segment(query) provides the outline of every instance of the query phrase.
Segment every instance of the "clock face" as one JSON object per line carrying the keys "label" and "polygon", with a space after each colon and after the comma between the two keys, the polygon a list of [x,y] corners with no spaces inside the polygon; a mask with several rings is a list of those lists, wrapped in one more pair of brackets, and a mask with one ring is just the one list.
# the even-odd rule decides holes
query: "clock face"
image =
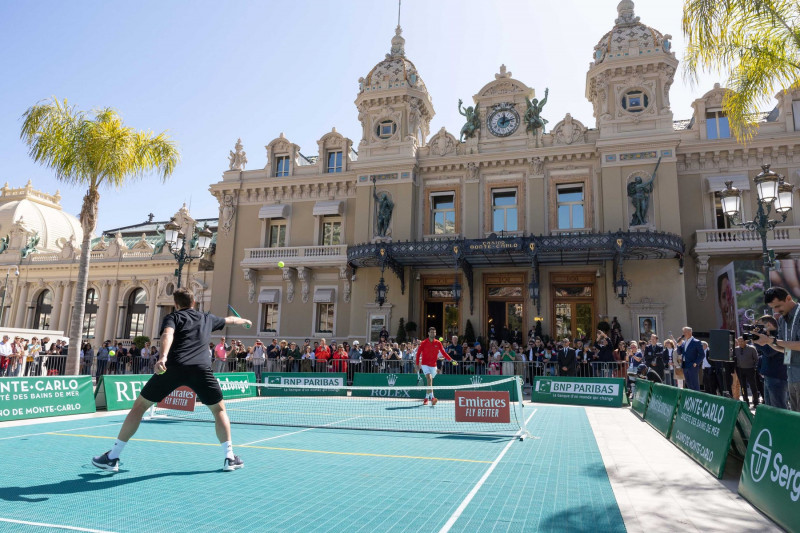
{"label": "clock face", "polygon": [[488,128],[493,135],[500,137],[508,136],[514,133],[517,129],[520,123],[520,117],[516,110],[512,108],[503,108],[497,110],[490,114],[487,120],[487,124]]}

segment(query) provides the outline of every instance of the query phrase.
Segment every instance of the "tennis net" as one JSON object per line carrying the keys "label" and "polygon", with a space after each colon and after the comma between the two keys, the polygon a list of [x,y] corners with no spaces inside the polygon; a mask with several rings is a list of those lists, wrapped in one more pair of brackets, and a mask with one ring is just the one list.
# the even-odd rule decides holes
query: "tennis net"
{"label": "tennis net", "polygon": [[[225,400],[227,413],[232,423],[276,426],[388,431],[488,435],[528,436],[523,417],[521,381],[517,376],[486,383],[433,387],[436,404],[423,405],[423,399],[429,389],[425,386],[330,386],[318,385],[318,380],[282,377],[272,375],[266,384],[244,384],[238,395],[248,396]],[[155,407],[147,418],[154,420],[166,418],[213,422],[213,416],[207,408],[198,402],[193,411]]]}

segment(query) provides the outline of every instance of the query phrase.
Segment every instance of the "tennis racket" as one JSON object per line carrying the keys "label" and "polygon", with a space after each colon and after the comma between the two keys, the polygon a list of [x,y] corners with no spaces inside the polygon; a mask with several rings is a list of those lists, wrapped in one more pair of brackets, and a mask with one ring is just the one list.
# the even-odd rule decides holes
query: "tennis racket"
{"label": "tennis racket", "polygon": [[[229,304],[228,303],[228,307],[230,310],[236,317],[241,318],[242,318],[240,314]],[[246,329],[250,329],[252,325],[248,324],[244,324],[244,326]]]}

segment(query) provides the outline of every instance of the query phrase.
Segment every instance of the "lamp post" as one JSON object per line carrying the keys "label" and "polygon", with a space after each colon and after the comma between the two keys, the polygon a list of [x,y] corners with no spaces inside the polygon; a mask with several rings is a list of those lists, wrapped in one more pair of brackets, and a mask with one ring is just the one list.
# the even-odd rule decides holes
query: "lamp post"
{"label": "lamp post", "polygon": [[[5,300],[8,289],[8,282],[10,274],[12,267],[7,268],[7,274],[5,280],[5,284],[3,290],[2,298],[2,302],[0,302],[0,326],[3,325],[4,312],[5,308]],[[18,277],[20,273],[18,267],[14,267],[15,275]]]}
{"label": "lamp post", "polygon": [[[741,221],[741,192],[733,186],[731,181],[725,181],[726,189],[719,193],[723,211],[733,225],[743,227],[749,231],[757,232],[761,238],[763,262],[767,288],[770,284],[769,273],[775,266],[773,250],[767,248],[767,233],[774,229],[776,225],[785,221],[793,207],[794,185],[785,182],[785,177],[772,171],[768,163],[762,166],[762,172],[753,178],[756,187],[758,208],[753,221]],[[773,210],[780,215],[780,220],[771,219],[770,215]]]}
{"label": "lamp post", "polygon": [[[203,229],[194,228],[193,233],[193,237],[187,244],[185,236],[181,231],[181,227],[175,222],[174,216],[164,227],[165,233],[165,241],[178,264],[178,268],[174,272],[177,279],[177,288],[181,288],[181,280],[182,270],[184,265],[202,257],[207,252],[210,247],[213,234],[208,228],[208,223],[204,224]],[[192,255],[192,250],[198,250],[198,255]]]}
{"label": "lamp post", "polygon": [[622,269],[620,267],[620,272],[619,279],[615,283],[615,291],[616,295],[620,300],[623,305],[625,300],[628,296],[629,283],[624,277]]}

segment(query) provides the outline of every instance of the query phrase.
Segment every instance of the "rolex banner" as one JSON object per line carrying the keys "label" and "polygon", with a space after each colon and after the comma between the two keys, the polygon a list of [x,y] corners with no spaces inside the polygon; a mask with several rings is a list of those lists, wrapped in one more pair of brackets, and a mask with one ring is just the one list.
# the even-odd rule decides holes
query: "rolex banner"
{"label": "rolex banner", "polygon": [[664,436],[669,438],[670,433],[680,397],[681,389],[675,387],[654,383],[656,384],[652,384],[647,410],[644,418],[651,426]]}
{"label": "rolex banner", "polygon": [[643,418],[644,418],[646,413],[651,390],[652,382],[642,379],[638,379],[635,384],[633,399],[631,403],[631,407],[633,411]]}
{"label": "rolex banner", "polygon": [[787,531],[800,531],[800,444],[800,413],[762,405],[757,408],[743,466],[738,490],[741,495]]}
{"label": "rolex banner", "polygon": [[[427,380],[424,376],[420,379],[418,374],[390,373],[386,374],[363,373],[354,373],[353,387],[376,387],[375,389],[353,390],[351,395],[359,396],[424,399],[426,392],[424,388],[414,390],[407,387],[423,387],[427,386]],[[485,385],[511,377],[510,376],[476,375],[451,375],[445,374],[436,376],[434,380],[434,387],[445,386],[457,386],[479,384]],[[508,391],[512,402],[518,401],[516,381],[509,381],[495,387],[481,389],[485,390]],[[438,390],[434,393],[438,399],[451,400],[455,399],[455,388],[450,389]]]}
{"label": "rolex banner", "polygon": [[0,378],[0,421],[45,417],[95,412],[95,406],[92,396],[92,384],[90,376],[50,376],[46,377],[16,377]]}
{"label": "rolex banner", "polygon": [[683,389],[681,395],[676,416],[669,438],[674,444],[701,465],[719,478],[722,477],[736,424],[739,412],[743,404],[736,400]]}
{"label": "rolex banner", "polygon": [[534,402],[615,407],[622,407],[625,389],[625,378],[588,378],[535,376],[532,394],[532,401]]}
{"label": "rolex banner", "polygon": [[[263,373],[263,380],[270,387],[259,387],[261,396],[347,396],[347,377],[346,373]],[[329,387],[342,387],[331,391]],[[328,389],[319,388],[324,387]]]}
{"label": "rolex banner", "polygon": [[111,410],[131,409],[142,388],[154,374],[128,374],[126,375],[102,375],[96,387],[94,395],[97,408]]}

